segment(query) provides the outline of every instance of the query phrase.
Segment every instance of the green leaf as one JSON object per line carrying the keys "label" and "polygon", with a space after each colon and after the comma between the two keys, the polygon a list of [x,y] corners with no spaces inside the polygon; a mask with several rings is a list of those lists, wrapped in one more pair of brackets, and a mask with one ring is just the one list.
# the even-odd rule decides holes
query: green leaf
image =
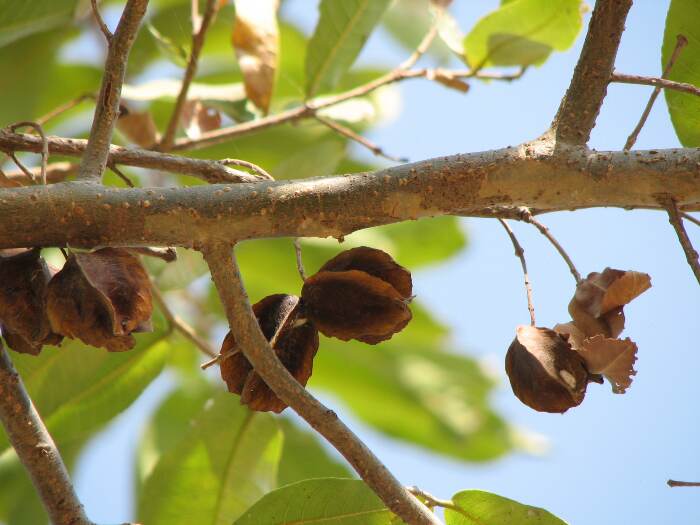
{"label": "green leaf", "polygon": [[391,0],[344,0],[340,2],[336,0],[322,0],[320,7],[320,18],[307,47],[306,66],[306,94],[309,98],[334,86],[355,61],[370,34],[381,18]]}
{"label": "green leaf", "polygon": [[344,141],[336,139],[329,139],[316,143],[309,147],[299,151],[281,162],[273,169],[272,174],[276,179],[288,179],[314,177],[333,174],[335,169],[346,154]]}
{"label": "green leaf", "polygon": [[187,66],[189,55],[189,53],[183,44],[181,45],[175,42],[170,38],[160,33],[153,24],[147,22],[146,27],[150,33],[163,55],[173,63],[183,68]]}
{"label": "green leaf", "polygon": [[284,445],[279,466],[278,483],[281,486],[307,479],[326,477],[350,478],[354,475],[347,466],[331,456],[329,452],[321,443],[316,433],[303,429],[288,419],[279,419],[284,435]]}
{"label": "green leaf", "polygon": [[[680,34],[684,35],[690,43],[680,54],[668,76],[670,80],[700,85],[700,21],[700,4],[694,0],[672,0],[667,14],[662,51],[662,70],[666,66],[676,45],[676,37]],[[670,116],[677,136],[682,145],[688,147],[700,147],[700,98],[691,94],[683,93],[673,90],[664,90]]]}
{"label": "green leaf", "polygon": [[229,525],[236,519],[254,502],[274,487],[282,443],[282,436],[273,417],[267,414],[250,412],[239,404],[239,398],[227,392],[219,392],[195,418],[189,431],[183,435],[181,441],[164,453],[144,483],[139,503],[139,521],[153,525],[187,525],[203,523],[218,525]]}
{"label": "green leaf", "polygon": [[[160,373],[167,358],[168,343],[162,340],[162,332],[137,336],[137,346],[128,352],[110,353],[71,341],[63,344],[62,348],[46,347],[38,357],[13,353],[11,357],[32,399],[54,439],[61,445],[86,438],[131,405],[143,391]],[[4,450],[8,445],[6,437],[3,433],[0,437],[0,450]]]}
{"label": "green leaf", "polygon": [[73,18],[78,0],[0,0],[0,48],[14,41],[38,32],[44,31],[70,23]]}
{"label": "green leaf", "polygon": [[453,496],[452,500],[461,510],[445,509],[445,519],[447,525],[566,525],[565,522],[543,509],[522,504],[516,501],[483,491],[475,490],[466,490],[458,493]]}
{"label": "green leaf", "polygon": [[322,478],[303,481],[282,487],[267,494],[243,514],[233,525],[288,524],[301,524],[321,523],[329,525],[390,525],[393,515],[373,492],[360,480],[329,478]]}
{"label": "green leaf", "polygon": [[482,18],[465,38],[464,45],[469,66],[476,69],[488,66],[526,66],[542,64],[553,50],[563,51],[572,45],[582,26],[581,0],[517,0],[506,4]]}

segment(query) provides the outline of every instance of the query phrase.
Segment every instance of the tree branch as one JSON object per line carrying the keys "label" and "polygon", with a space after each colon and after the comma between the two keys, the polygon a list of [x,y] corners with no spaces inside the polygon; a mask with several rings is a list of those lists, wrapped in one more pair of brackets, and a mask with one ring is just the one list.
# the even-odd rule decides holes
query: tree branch
{"label": "tree branch", "polygon": [[382,499],[389,509],[411,525],[439,525],[440,521],[401,485],[364,443],[331,411],[317,400],[299,384],[281,363],[259,329],[242,282],[231,244],[209,244],[202,247],[202,252],[210,268],[213,280],[225,309],[231,330],[244,355],[253,365],[256,371],[272,390],[333,445],[345,458],[374,492]]}
{"label": "tree branch", "polygon": [[694,248],[690,239],[687,234],[680,215],[676,201],[672,198],[659,199],[665,205],[668,212],[669,221],[675,230],[689,266],[700,284],[700,262],[698,253]]}
{"label": "tree branch", "polygon": [[169,122],[160,144],[159,149],[163,151],[167,151],[172,147],[181,116],[183,108],[187,99],[189,88],[195,76],[198,66],[199,55],[204,44],[206,33],[218,10],[220,5],[220,0],[207,0],[205,11],[200,23],[196,25],[193,12],[193,26],[192,45],[187,66],[180,90]]}
{"label": "tree branch", "polygon": [[699,88],[692,84],[673,81],[661,78],[617,73],[613,73],[610,79],[610,82],[653,86],[665,89],[669,89],[690,94],[696,96],[700,96],[700,88]]}
{"label": "tree branch", "polygon": [[[120,146],[110,145],[107,162],[110,166],[116,164],[184,174],[196,177],[211,183],[221,183],[258,182],[260,178],[245,172],[225,166],[229,159],[218,161],[195,159],[136,148],[125,148]],[[21,151],[40,152],[42,147],[42,141],[36,136],[24,134],[15,134],[0,130],[0,151]],[[49,136],[48,141],[49,153],[79,157],[86,151],[87,141],[80,139],[72,139]]]}
{"label": "tree branch", "polygon": [[57,449],[34,406],[1,341],[0,342],[0,419],[12,445],[28,473],[39,495],[53,525],[93,525],[85,514],[83,507],[79,501],[71,483],[67,470]]}
{"label": "tree branch", "polygon": [[87,146],[84,153],[78,175],[79,179],[95,182],[100,180],[107,164],[112,136],[116,120],[119,114],[119,105],[129,52],[135,39],[136,33],[146,11],[148,0],[128,0],[115,32],[108,40],[108,53],[104,68],[104,73],[101,87],[97,102]]}
{"label": "tree branch", "polygon": [[608,84],[613,70],[615,59],[622,34],[627,14],[632,4],[632,0],[597,0],[590,21],[583,48],[568,89],[551,126],[551,130],[557,141],[574,145],[583,145],[587,143],[606,94]]}
{"label": "tree branch", "polygon": [[613,207],[662,209],[658,195],[671,195],[682,211],[700,211],[699,149],[682,149],[624,152],[594,152],[582,147],[552,153],[552,147],[543,142],[520,147],[436,158],[368,173],[300,180],[262,181],[255,184],[215,185],[180,188],[108,188],[95,185],[64,183],[0,190],[0,238],[0,248],[26,246],[183,246],[266,237],[339,237],[363,228],[431,216],[456,215],[520,218],[520,205],[536,213],[606,206]]}

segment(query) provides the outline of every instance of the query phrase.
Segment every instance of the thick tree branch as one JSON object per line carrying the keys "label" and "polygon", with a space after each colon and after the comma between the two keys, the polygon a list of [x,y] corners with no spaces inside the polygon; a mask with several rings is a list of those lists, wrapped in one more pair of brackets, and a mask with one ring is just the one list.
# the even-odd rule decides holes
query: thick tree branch
{"label": "thick tree branch", "polygon": [[108,40],[108,54],[106,59],[101,87],[97,102],[90,134],[79,171],[78,178],[87,181],[100,181],[107,163],[114,126],[119,114],[119,105],[129,52],[136,36],[137,31],[146,11],[148,0],[128,0],[114,34]]}
{"label": "thick tree branch", "polygon": [[383,500],[387,507],[411,525],[439,525],[441,521],[405,489],[372,452],[336,415],[317,400],[296,381],[279,360],[259,329],[239,273],[231,244],[203,245],[202,251],[211,271],[213,280],[225,309],[231,330],[246,357],[253,365],[256,371],[274,392],[332,444],[345,458],[375,493]]}
{"label": "thick tree branch", "polygon": [[[260,178],[242,171],[233,169],[226,166],[228,159],[217,161],[202,160],[167,154],[136,148],[125,148],[120,146],[110,145],[107,165],[119,164],[123,165],[184,174],[196,177],[211,183],[220,183],[257,182]],[[0,151],[21,151],[40,152],[42,147],[42,140],[32,135],[22,134],[15,134],[0,130]],[[87,146],[87,141],[80,139],[74,139],[55,137],[47,137],[50,153],[78,157],[83,155]]]}
{"label": "thick tree branch", "polygon": [[77,497],[70,480],[67,470],[51,437],[46,429],[8,355],[0,340],[0,419],[11,443],[29,475],[53,525],[93,525],[86,515],[82,506]]}
{"label": "thick tree branch", "polygon": [[683,149],[624,152],[593,152],[583,147],[565,149],[553,154],[551,144],[543,141],[514,148],[436,158],[370,173],[286,181],[264,181],[254,184],[216,185],[181,188],[145,188],[121,189],[65,182],[44,187],[0,188],[0,248],[20,246],[194,246],[210,242],[233,242],[237,240],[279,236],[342,236],[363,228],[425,217],[449,214],[511,218],[519,218],[518,206],[528,207],[533,213],[596,207],[649,208],[660,209],[659,195],[671,195],[682,211],[700,211],[700,149]]}
{"label": "thick tree branch", "polygon": [[587,143],[606,93],[624,26],[627,14],[632,4],[632,0],[597,0],[590,21],[583,48],[568,89],[551,126],[551,130],[557,141],[574,145],[582,145]]}

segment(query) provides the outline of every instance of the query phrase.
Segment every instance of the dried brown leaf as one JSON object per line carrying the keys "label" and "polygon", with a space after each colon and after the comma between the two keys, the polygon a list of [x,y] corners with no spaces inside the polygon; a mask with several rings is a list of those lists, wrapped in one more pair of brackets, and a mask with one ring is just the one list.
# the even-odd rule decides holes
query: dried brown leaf
{"label": "dried brown leaf", "polygon": [[[271,342],[277,356],[290,373],[304,387],[312,374],[313,359],[318,349],[319,342],[317,329],[304,317],[303,309],[298,297],[284,294],[276,294],[267,297],[254,305],[253,309],[261,329],[267,340]],[[285,409],[287,405],[281,400],[276,395],[253,369],[251,365],[241,352],[235,352],[236,348],[235,337],[229,332],[225,339],[220,353],[225,356],[233,351],[233,355],[224,358],[220,363],[221,376],[227,384],[229,391],[241,395],[241,403],[248,405],[250,409],[258,411],[270,411],[278,413]]]}
{"label": "dried brown leaf", "polygon": [[198,139],[203,133],[214,130],[219,129],[222,123],[222,118],[220,112],[213,108],[205,106],[200,100],[189,100],[184,104],[181,116],[181,122],[187,136],[191,139]]}
{"label": "dried brown leaf", "polygon": [[266,114],[268,112],[273,91],[278,63],[279,41],[279,33],[277,21],[277,12],[279,5],[279,0],[235,0],[236,14],[233,30],[232,40],[240,68],[243,75],[246,93],[249,99]]}
{"label": "dried brown leaf", "polygon": [[506,354],[506,372],[509,377],[514,394],[526,405],[538,411],[545,412],[562,413],[572,407],[579,405],[584,398],[588,381],[588,373],[583,364],[582,358],[573,350],[565,337],[550,329],[521,325],[516,328],[516,336]]}
{"label": "dried brown leaf", "polygon": [[633,367],[636,360],[637,345],[628,338],[623,340],[607,338],[599,335],[585,339],[578,352],[584,360],[589,372],[604,375],[610,382],[614,393],[623,394],[632,382],[632,376],[637,375]]}
{"label": "dried brown leaf", "polygon": [[159,134],[156,125],[150,112],[133,112],[128,110],[122,104],[120,114],[117,120],[116,125],[117,129],[131,142],[143,148],[150,148],[159,142]]}
{"label": "dried brown leaf", "polygon": [[77,253],[70,256],[64,267],[51,281],[48,286],[47,305],[50,322],[54,331],[71,338],[77,338],[89,345],[106,348],[110,351],[123,351],[132,348],[136,342],[130,333],[151,330],[150,319],[152,312],[152,303],[150,283],[148,276],[138,259],[125,249],[105,248],[91,253]]}
{"label": "dried brown leaf", "polygon": [[412,296],[412,280],[410,272],[405,268],[396,263],[392,257],[384,251],[363,246],[344,251],[329,260],[320,268],[319,272],[326,271],[340,272],[351,270],[359,270],[390,283],[406,300]]}
{"label": "dried brown leaf", "polygon": [[412,315],[406,303],[406,298],[388,282],[360,270],[321,271],[306,280],[302,289],[302,299],[308,316],[321,332],[330,337],[335,337],[342,340],[357,339],[372,345],[390,338],[395,333],[403,329],[411,319]]}

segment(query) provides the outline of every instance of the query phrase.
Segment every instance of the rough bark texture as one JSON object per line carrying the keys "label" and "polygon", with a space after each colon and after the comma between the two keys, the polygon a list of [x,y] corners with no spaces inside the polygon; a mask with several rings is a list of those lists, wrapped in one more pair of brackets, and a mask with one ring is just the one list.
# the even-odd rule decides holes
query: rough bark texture
{"label": "rough bark texture", "polygon": [[448,214],[515,216],[507,210],[521,205],[530,208],[534,213],[606,206],[627,208],[660,208],[659,197],[672,197],[682,211],[700,210],[700,149],[621,152],[592,152],[583,147],[569,148],[553,155],[551,142],[542,140],[521,147],[437,158],[368,173],[298,180],[179,188],[150,188],[119,189],[71,183],[0,190],[0,248],[27,246],[197,246],[207,242],[232,242],[237,240],[281,236],[341,236],[362,228],[424,217]]}

